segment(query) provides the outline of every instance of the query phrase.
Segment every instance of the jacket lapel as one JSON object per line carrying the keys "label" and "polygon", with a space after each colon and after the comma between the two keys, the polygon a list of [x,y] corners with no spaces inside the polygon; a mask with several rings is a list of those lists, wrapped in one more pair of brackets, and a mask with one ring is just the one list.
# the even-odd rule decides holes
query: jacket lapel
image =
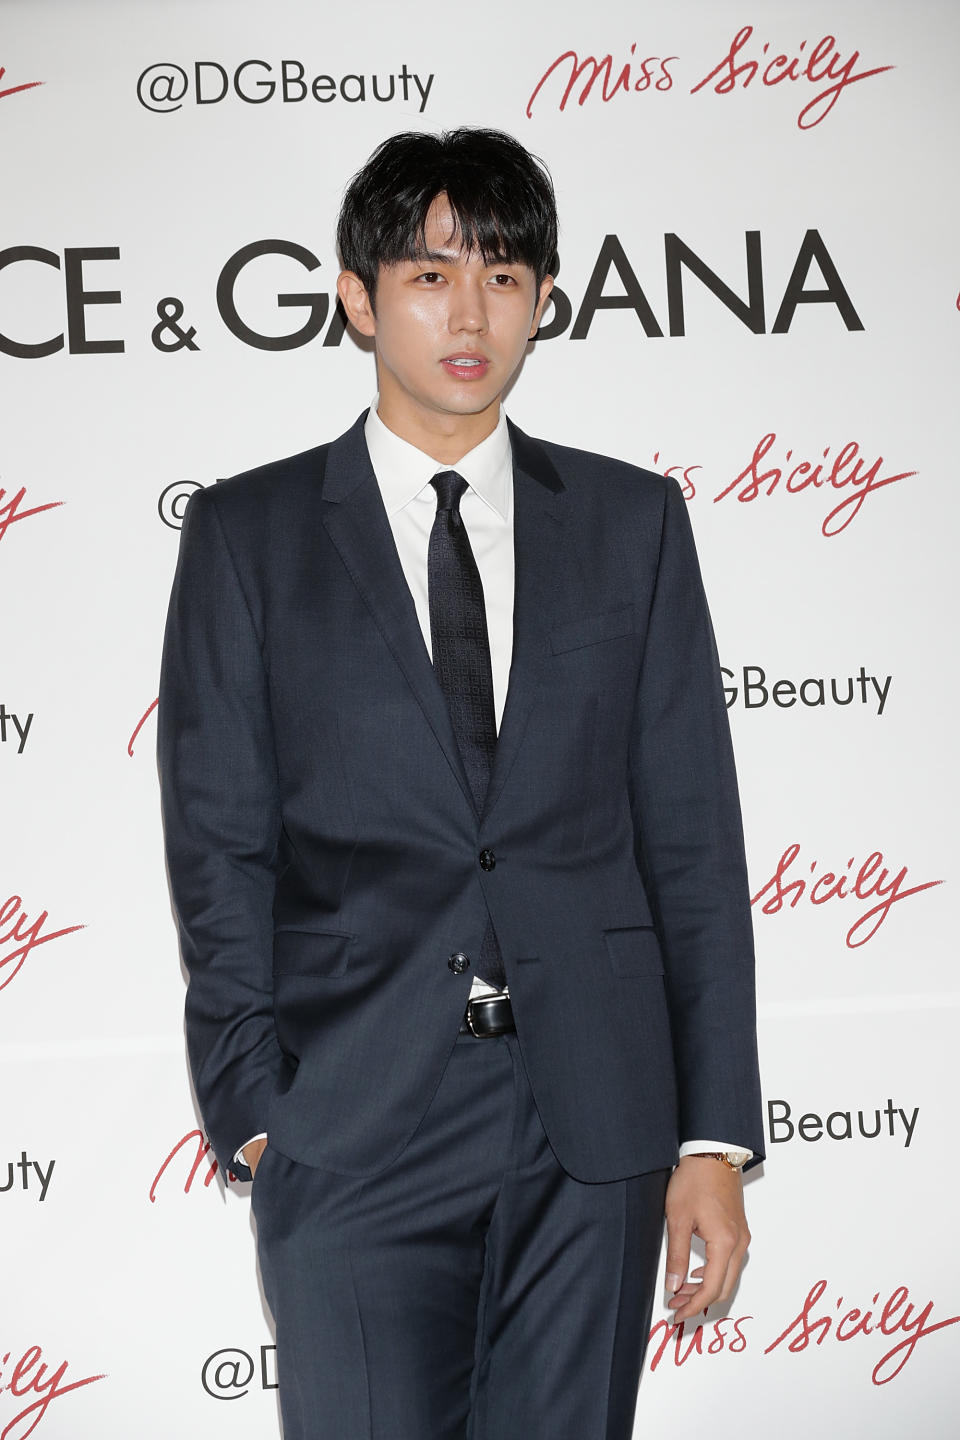
{"label": "jacket lapel", "polygon": [[365,601],[414,694],[472,810],[473,800],[445,701],[424,642],[415,606],[404,576],[366,444],[363,427],[365,412],[351,429],[331,445],[325,466],[323,523],[346,568]]}
{"label": "jacket lapel", "polygon": [[[363,429],[366,411],[349,431],[329,447],[323,482],[323,523],[419,703],[470,808],[474,806],[446,703],[425,645],[414,603],[405,579],[368,452]],[[564,534],[564,486],[544,448],[509,422],[514,471],[514,522],[515,590],[512,660],[506,699],[484,811],[487,815],[498,799],[518,753],[539,689],[541,670],[547,651],[546,637],[562,581],[561,544]]]}
{"label": "jacket lapel", "polygon": [[508,689],[484,811],[487,816],[497,801],[518,753],[538,694],[547,650],[546,638],[563,581],[562,550],[565,518],[564,486],[544,448],[508,421],[514,465],[514,524],[515,586],[513,647]]}

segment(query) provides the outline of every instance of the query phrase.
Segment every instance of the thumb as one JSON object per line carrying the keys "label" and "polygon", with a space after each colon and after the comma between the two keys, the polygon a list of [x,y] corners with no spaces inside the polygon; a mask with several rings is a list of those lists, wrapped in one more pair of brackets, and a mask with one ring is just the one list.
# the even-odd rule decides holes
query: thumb
{"label": "thumb", "polygon": [[665,1282],[668,1299],[678,1292],[685,1281],[689,1264],[692,1233],[691,1224],[667,1220],[667,1253]]}

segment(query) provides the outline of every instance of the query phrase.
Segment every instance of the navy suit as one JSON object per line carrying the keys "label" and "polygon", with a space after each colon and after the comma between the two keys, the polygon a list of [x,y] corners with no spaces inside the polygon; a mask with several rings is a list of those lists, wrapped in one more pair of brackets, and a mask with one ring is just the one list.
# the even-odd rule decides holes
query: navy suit
{"label": "navy suit", "polygon": [[[455,951],[477,956],[489,914],[502,951],[517,1027],[516,1043],[549,1147],[567,1175],[592,1185],[664,1170],[676,1161],[678,1139],[718,1136],[763,1154],[756,1056],[751,925],[738,799],[720,671],[684,501],[677,483],[608,458],[530,439],[513,426],[516,592],[512,669],[489,792],[479,820],[370,465],[361,419],[339,440],[198,492],[187,509],[167,628],[159,713],[159,753],[170,876],[188,979],[187,1038],[197,1097],[218,1157],[227,1166],[248,1137],[267,1130],[275,1160],[362,1182],[398,1163],[422,1122],[453,1056],[473,973],[450,966]],[[481,868],[480,851],[493,851],[495,867]]]}

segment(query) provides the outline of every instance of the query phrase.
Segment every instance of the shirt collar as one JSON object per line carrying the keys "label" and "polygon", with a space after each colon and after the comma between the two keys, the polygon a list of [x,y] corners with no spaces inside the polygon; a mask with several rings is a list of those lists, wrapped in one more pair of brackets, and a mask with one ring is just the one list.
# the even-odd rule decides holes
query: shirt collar
{"label": "shirt collar", "polygon": [[453,467],[443,464],[394,433],[379,419],[376,397],[370,407],[365,424],[365,436],[371,461],[388,516],[392,516],[407,505],[428,486],[433,476],[443,470],[454,468],[485,503],[504,521],[510,518],[512,493],[512,457],[506,417],[501,406],[497,427]]}

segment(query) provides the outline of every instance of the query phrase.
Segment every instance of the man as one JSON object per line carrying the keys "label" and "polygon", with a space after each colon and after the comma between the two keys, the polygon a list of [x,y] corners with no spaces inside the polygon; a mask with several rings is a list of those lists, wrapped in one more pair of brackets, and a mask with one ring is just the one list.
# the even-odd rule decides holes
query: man
{"label": "man", "polygon": [[[189,980],[186,1030],[198,1101],[220,1162],[250,1166],[264,1288],[275,1316],[285,1440],[514,1440],[629,1440],[667,1196],[669,1302],[678,1320],[731,1293],[747,1244],[739,1166],[761,1154],[749,905],[736,788],[720,674],[684,502],[676,484],[617,461],[532,440],[504,419],[499,401],[538,327],[556,267],[556,218],[550,177],[516,141],[494,131],[395,135],[350,183],[340,218],[340,297],[355,329],[374,340],[380,398],[339,440],[198,492],[187,509],[164,649],[159,750],[170,875]],[[706,1266],[687,1274],[692,1233],[706,1241]]]}

